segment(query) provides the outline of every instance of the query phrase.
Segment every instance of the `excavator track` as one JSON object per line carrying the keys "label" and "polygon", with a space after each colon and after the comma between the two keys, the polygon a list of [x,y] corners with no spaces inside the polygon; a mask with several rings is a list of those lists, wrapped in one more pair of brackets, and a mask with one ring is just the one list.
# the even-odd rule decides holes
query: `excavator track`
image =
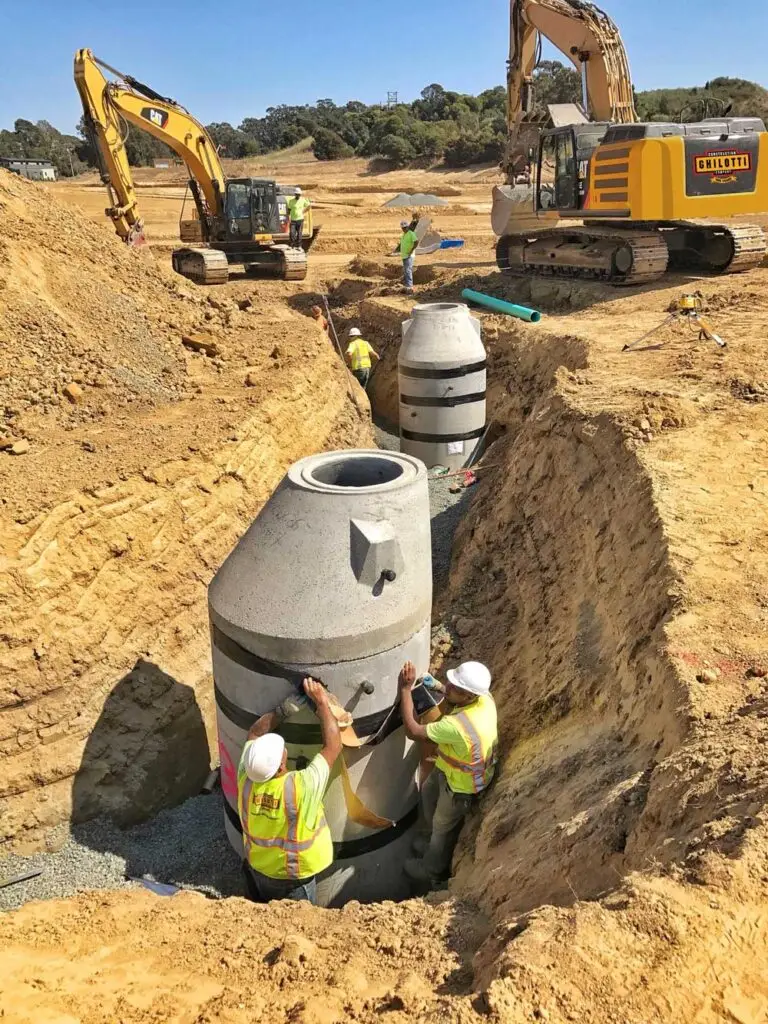
{"label": "excavator track", "polygon": [[572,279],[599,280],[615,285],[629,286],[647,283],[661,278],[667,270],[669,254],[663,235],[659,232],[644,230],[636,231],[586,226],[547,231],[532,238],[524,236],[502,236],[497,245],[497,262],[500,269],[523,274],[539,274]]}
{"label": "excavator track", "polygon": [[283,245],[275,245],[270,247],[270,251],[280,254],[280,259],[278,275],[282,280],[291,281],[300,281],[306,279],[308,268],[307,255],[303,249],[298,249]]}
{"label": "excavator track", "polygon": [[205,285],[214,285],[227,283],[229,276],[229,264],[226,256],[221,250],[184,248],[176,250],[172,253],[172,262],[173,268],[176,272],[198,284]]}
{"label": "excavator track", "polygon": [[673,269],[690,270],[719,274],[739,273],[760,266],[768,253],[768,242],[763,231],[759,226],[750,224],[725,224],[699,220],[675,222],[669,228],[663,227],[662,232],[669,236],[670,262]]}

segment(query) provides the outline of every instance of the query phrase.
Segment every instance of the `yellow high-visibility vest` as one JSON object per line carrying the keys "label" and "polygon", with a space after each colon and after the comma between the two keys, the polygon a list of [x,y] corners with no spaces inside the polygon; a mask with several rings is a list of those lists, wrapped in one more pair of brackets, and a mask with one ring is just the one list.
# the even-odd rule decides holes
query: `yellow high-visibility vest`
{"label": "yellow high-visibility vest", "polygon": [[444,773],[450,789],[455,793],[474,794],[482,792],[492,780],[497,759],[497,714],[494,699],[489,695],[482,695],[471,705],[451,712],[451,717],[466,739],[470,752],[458,745],[438,745],[435,767]]}
{"label": "yellow high-visibility vest", "polygon": [[350,343],[347,350],[350,357],[351,370],[371,369],[370,347],[369,343],[361,338],[355,338]]}
{"label": "yellow high-visibility vest", "polygon": [[306,210],[310,205],[310,200],[302,196],[294,196],[287,201],[287,206],[291,221],[298,221],[304,219]]}
{"label": "yellow high-visibility vest", "polygon": [[321,810],[315,829],[309,827],[302,813],[303,782],[300,772],[291,772],[263,783],[254,783],[242,770],[238,777],[238,802],[246,859],[253,869],[272,879],[304,879],[316,875],[333,862],[333,847],[331,834],[324,814]]}

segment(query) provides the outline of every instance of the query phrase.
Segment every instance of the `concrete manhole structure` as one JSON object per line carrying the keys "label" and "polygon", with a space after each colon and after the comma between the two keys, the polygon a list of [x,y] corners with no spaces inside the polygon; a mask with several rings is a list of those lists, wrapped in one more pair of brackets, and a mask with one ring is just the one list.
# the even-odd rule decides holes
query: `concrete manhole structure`
{"label": "concrete manhole structure", "polygon": [[[210,584],[209,605],[226,830],[234,848],[243,852],[237,805],[236,769],[248,728],[258,716],[272,709],[308,675],[320,678],[354,717],[354,730],[363,745],[343,750],[351,790],[368,810],[395,823],[390,828],[370,828],[360,822],[339,764],[334,770],[326,799],[326,812],[335,845],[336,861],[318,888],[322,903],[335,906],[351,898],[367,901],[406,896],[401,863],[409,851],[412,827],[416,820],[418,751],[407,739],[395,707],[399,669],[408,658],[423,672],[429,665],[432,588],[429,503],[426,468],[418,459],[397,452],[353,450],[315,455],[296,462]],[[283,726],[291,769],[319,750],[320,732],[314,713],[305,709]]]}

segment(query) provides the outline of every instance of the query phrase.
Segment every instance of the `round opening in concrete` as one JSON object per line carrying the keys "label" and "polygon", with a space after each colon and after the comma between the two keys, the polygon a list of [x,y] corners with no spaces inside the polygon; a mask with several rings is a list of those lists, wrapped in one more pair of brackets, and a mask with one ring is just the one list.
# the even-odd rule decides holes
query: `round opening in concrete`
{"label": "round opening in concrete", "polygon": [[342,456],[333,460],[324,462],[311,469],[309,478],[318,483],[343,488],[364,488],[391,483],[403,475],[404,469],[401,463],[382,457],[354,456]]}
{"label": "round opening in concrete", "polygon": [[416,305],[413,310],[413,314],[421,315],[438,314],[444,314],[460,312],[467,308],[463,303],[446,303],[438,302],[436,303],[428,303]]}

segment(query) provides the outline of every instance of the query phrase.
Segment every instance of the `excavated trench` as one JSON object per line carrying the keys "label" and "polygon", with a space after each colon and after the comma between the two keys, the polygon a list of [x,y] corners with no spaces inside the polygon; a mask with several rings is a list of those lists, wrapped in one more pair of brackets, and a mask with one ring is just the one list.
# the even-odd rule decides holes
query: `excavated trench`
{"label": "excavated trench", "polygon": [[[450,499],[445,481],[433,509],[433,544],[438,555],[433,636],[434,666],[475,657],[491,666],[500,718],[502,765],[499,777],[464,830],[457,854],[455,888],[495,917],[549,903],[565,905],[613,889],[627,872],[658,853],[655,835],[637,827],[647,802],[651,769],[683,739],[680,688],[664,652],[664,624],[670,612],[674,583],[649,481],[617,425],[606,415],[587,416],[567,396],[588,365],[588,346],[582,338],[528,329],[496,317],[484,321],[489,364],[488,409],[493,429],[474,490]],[[142,876],[222,896],[242,893],[239,866],[222,832],[219,795],[197,797],[127,831],[102,819],[79,825],[61,853],[67,882],[56,896],[80,887],[77,867],[66,875],[67,865],[83,847],[103,861],[87,883],[109,887]],[[397,418],[397,342],[408,305],[401,297],[369,297],[348,285],[331,297],[339,331],[357,321],[382,354],[369,391],[381,447],[397,445],[391,425]],[[137,702],[151,714],[152,694],[165,692],[153,665],[135,668],[133,692],[124,696],[134,710]],[[195,760],[194,731],[183,727],[184,709],[170,709],[173,757]],[[51,863],[40,855],[18,860],[19,870]],[[107,716],[117,729],[123,713],[116,704]],[[15,902],[38,896],[33,882]],[[190,833],[196,835],[194,866],[187,846]],[[292,304],[303,310],[313,297],[303,296]],[[446,564],[457,525],[450,576]],[[179,770],[166,761],[169,778]]]}

